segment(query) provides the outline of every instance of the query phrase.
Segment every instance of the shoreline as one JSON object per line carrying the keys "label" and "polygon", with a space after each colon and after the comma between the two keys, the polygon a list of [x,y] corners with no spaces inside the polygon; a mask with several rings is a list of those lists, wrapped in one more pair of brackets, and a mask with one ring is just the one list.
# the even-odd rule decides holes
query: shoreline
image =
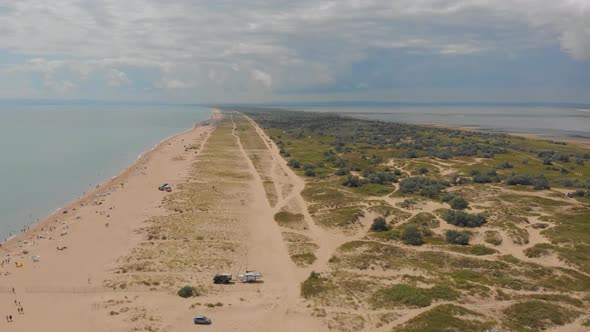
{"label": "shoreline", "polygon": [[8,252],[28,237],[33,235],[53,221],[59,219],[58,217],[65,215],[71,210],[76,210],[76,207],[85,206],[86,201],[91,201],[111,193],[105,193],[116,182],[128,176],[132,171],[136,170],[139,165],[149,159],[150,156],[162,146],[178,137],[190,132],[201,126],[207,126],[218,110],[212,109],[208,120],[194,122],[191,128],[169,136],[163,139],[151,148],[139,154],[135,160],[115,175],[101,182],[91,189],[85,192],[80,196],[66,203],[38,221],[28,225],[23,225],[27,230],[9,236],[0,243],[0,250],[3,249]]}
{"label": "shoreline", "polygon": [[520,133],[497,130],[488,129],[484,129],[480,127],[476,126],[458,126],[434,124],[418,123],[406,123],[411,125],[422,126],[432,128],[442,128],[456,130],[476,132],[483,133],[500,134],[504,134],[510,136],[524,138],[528,139],[548,141],[565,142],[569,144],[574,144],[584,148],[590,149],[590,138],[586,138],[578,137],[580,138],[566,137],[555,137],[547,136],[542,134],[524,133]]}

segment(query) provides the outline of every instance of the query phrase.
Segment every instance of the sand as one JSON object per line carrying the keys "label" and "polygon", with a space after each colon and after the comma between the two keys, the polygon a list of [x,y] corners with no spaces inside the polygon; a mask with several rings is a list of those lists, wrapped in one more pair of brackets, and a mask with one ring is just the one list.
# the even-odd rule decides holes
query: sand
{"label": "sand", "polygon": [[[198,126],[191,130],[169,138],[144,155],[118,176],[106,182],[77,201],[61,209],[24,234],[5,244],[0,250],[0,258],[12,260],[0,269],[0,310],[2,331],[31,331],[35,330],[62,331],[102,331],[100,319],[93,319],[91,309],[97,295],[105,291],[100,285],[119,257],[137,242],[135,231],[147,217],[165,213],[160,207],[162,198],[167,194],[156,189],[162,182],[169,182],[173,187],[183,180],[191,163],[190,159],[171,161],[175,157],[188,154],[183,147],[191,142],[204,139],[214,128],[209,126]],[[25,313],[19,316],[14,300],[21,303]],[[14,322],[6,323],[5,315],[12,315]],[[32,262],[31,255],[39,256],[39,262]],[[23,262],[23,267],[16,268],[16,262]]]}
{"label": "sand", "polygon": [[[309,272],[298,268],[290,259],[279,228],[272,218],[276,210],[269,203],[260,177],[236,134],[235,123],[233,132],[219,131],[215,139],[231,142],[223,151],[210,147],[209,138],[219,129],[214,126],[199,126],[164,141],[118,176],[103,184],[77,201],[61,209],[38,225],[0,248],[0,258],[11,260],[0,268],[0,331],[193,331],[192,316],[207,315],[215,322],[207,328],[217,331],[236,331],[251,330],[324,331],[326,326],[314,318],[299,297],[299,285]],[[211,284],[212,273],[224,271],[203,264],[193,269],[169,273],[175,278],[189,281],[207,288],[205,295],[184,300],[176,294],[179,286],[112,288],[110,284],[131,276],[118,274],[126,261],[148,243],[144,230],[151,218],[178,213],[165,209],[165,199],[188,183],[207,186],[204,193],[213,195],[221,189],[223,198],[213,203],[209,216],[195,222],[195,235],[208,234],[211,249],[225,241],[234,245],[237,251],[224,257],[229,261],[227,269],[235,274],[254,267],[264,274],[264,282],[251,284],[237,283],[226,287]],[[237,182],[222,175],[218,178],[207,175],[207,165],[225,152],[231,152],[233,163],[226,163],[228,173],[240,171],[251,175]],[[203,261],[215,263],[217,253],[204,249],[199,254]],[[133,276],[157,277],[169,271],[135,273]],[[172,186],[173,193],[160,192],[156,187],[165,182]],[[158,259],[165,263],[174,258],[164,254]],[[216,121],[221,118],[220,112],[212,111]],[[7,323],[6,315],[12,315],[13,321]],[[31,256],[39,256],[39,262],[34,262]],[[298,189],[303,189],[303,182],[297,182]],[[199,168],[204,173],[203,178],[198,176]],[[19,314],[18,307],[23,307],[24,314]],[[16,267],[16,262],[23,263],[23,267]]]}

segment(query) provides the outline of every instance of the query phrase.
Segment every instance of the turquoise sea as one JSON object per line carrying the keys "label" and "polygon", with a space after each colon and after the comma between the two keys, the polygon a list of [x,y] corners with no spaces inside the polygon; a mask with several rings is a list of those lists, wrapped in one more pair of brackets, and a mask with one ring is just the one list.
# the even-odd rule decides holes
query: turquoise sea
{"label": "turquoise sea", "polygon": [[206,120],[209,115],[209,109],[196,106],[158,105],[62,104],[31,104],[5,103],[0,105],[0,241],[19,232],[22,228],[44,218],[57,209],[74,200],[90,189],[116,175],[145,152],[167,137],[191,128],[195,122]]}

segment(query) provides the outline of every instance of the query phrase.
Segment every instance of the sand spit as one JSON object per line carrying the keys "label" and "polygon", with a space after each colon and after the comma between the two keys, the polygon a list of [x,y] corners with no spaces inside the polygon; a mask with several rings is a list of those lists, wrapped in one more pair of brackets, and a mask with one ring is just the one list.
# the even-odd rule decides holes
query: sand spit
{"label": "sand spit", "polygon": [[[237,131],[238,123],[249,125],[244,116],[234,115],[223,117],[213,110],[214,126],[199,126],[164,141],[118,176],[101,185],[94,191],[60,210],[38,225],[0,248],[0,255],[4,263],[0,269],[0,331],[193,331],[192,317],[199,314],[208,315],[214,322],[210,328],[217,331],[272,330],[305,331],[323,331],[327,329],[319,320],[314,318],[299,297],[299,286],[308,272],[297,267],[290,258],[287,246],[283,241],[280,228],[273,219],[277,204],[282,205],[299,192],[270,201],[263,181],[274,181],[285,188],[302,187],[302,183],[290,183],[291,178],[280,172],[268,179],[261,179],[249,150]],[[255,269],[264,274],[264,282],[249,284],[212,285],[211,276],[217,272],[243,273],[247,269]],[[199,296],[183,299],[175,293],[184,285],[191,285]],[[161,183],[169,183],[173,190],[170,194],[156,189]]]}

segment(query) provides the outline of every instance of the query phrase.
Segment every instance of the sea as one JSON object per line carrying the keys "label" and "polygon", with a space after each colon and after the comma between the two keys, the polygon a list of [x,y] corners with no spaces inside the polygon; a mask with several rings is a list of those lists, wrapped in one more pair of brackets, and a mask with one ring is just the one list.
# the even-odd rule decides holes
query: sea
{"label": "sea", "polygon": [[551,139],[575,139],[590,140],[590,107],[586,106],[515,106],[511,105],[505,106],[458,105],[454,106],[443,105],[393,106],[356,106],[332,106],[298,107],[298,109],[313,111],[337,113],[358,118],[393,122],[419,124],[438,125],[453,127],[463,127],[485,131],[539,135]]}
{"label": "sea", "polygon": [[[62,103],[25,103],[0,101],[0,242],[16,234],[25,227],[29,226],[119,173],[144,153],[168,137],[191,128],[195,122],[206,120],[211,112],[208,108],[194,105]],[[488,131],[534,134],[556,139],[590,139],[590,107],[576,106],[444,105],[377,105],[356,105],[286,106],[291,109],[337,113],[358,118],[406,123],[442,125],[453,127],[466,127]]]}
{"label": "sea", "polygon": [[166,138],[189,129],[197,122],[207,120],[211,111],[207,108],[191,105],[156,105],[69,103],[12,103],[0,103],[0,243],[70,202],[76,199],[99,184],[118,174],[137,159],[139,155],[149,150]]}

